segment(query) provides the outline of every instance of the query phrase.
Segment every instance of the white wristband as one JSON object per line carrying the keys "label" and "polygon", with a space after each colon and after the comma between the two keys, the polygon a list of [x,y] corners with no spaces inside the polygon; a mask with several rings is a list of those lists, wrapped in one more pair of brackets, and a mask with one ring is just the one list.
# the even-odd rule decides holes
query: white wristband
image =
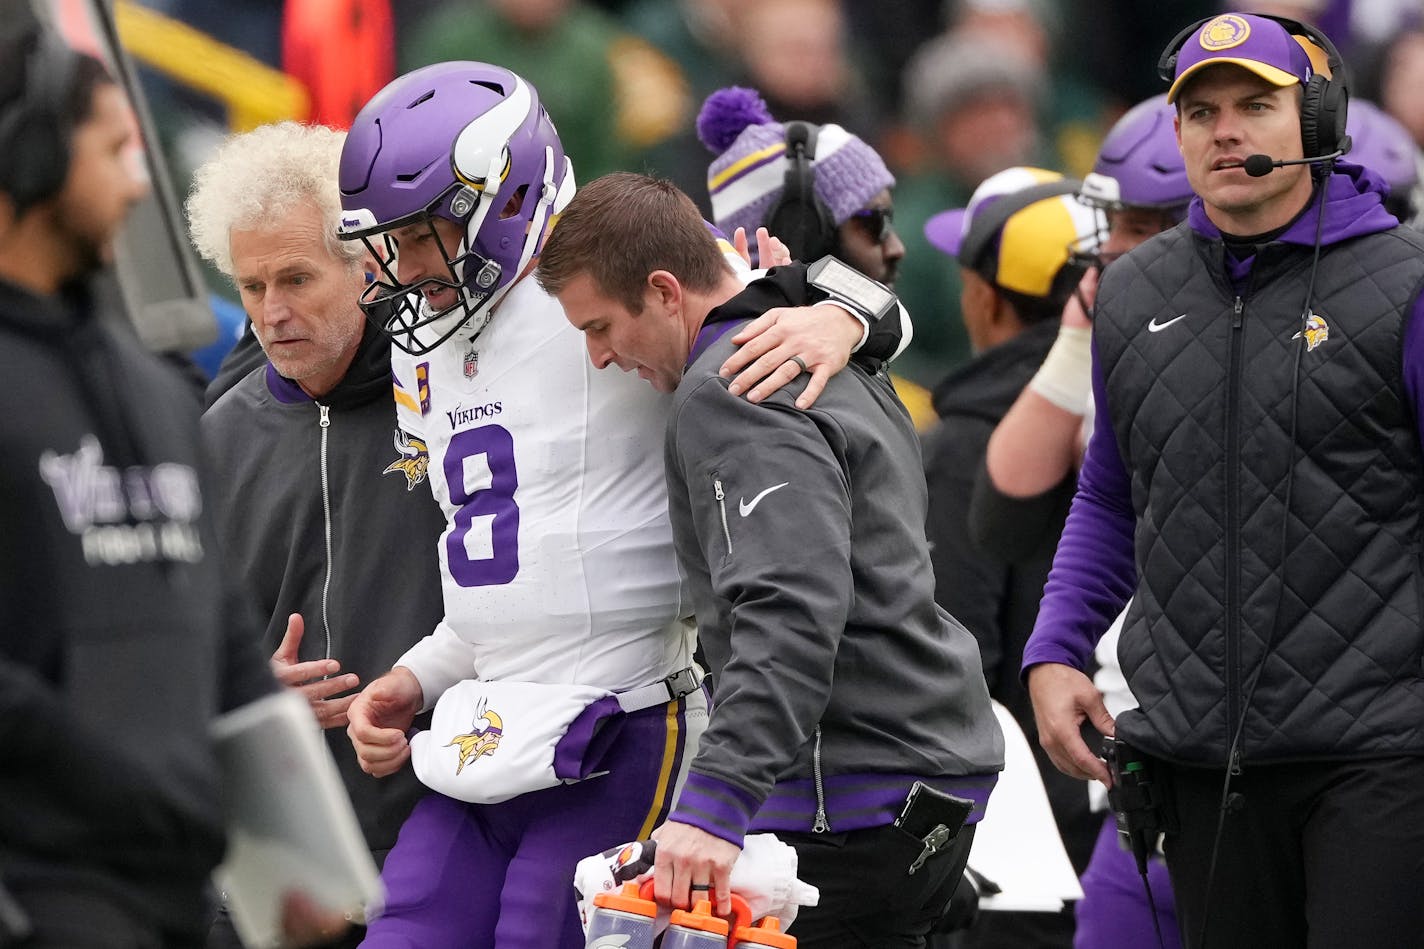
{"label": "white wristband", "polygon": [[1091,393],[1091,329],[1087,327],[1061,327],[1057,337],[1042,365],[1030,381],[1027,387],[1054,405],[1074,415],[1084,415]]}

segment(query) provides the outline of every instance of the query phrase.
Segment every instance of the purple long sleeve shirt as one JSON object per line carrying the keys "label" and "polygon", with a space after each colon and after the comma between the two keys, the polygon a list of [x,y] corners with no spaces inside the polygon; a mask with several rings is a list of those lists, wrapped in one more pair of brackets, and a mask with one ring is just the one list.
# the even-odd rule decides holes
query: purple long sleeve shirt
{"label": "purple long sleeve shirt", "polygon": [[[1135,514],[1132,505],[1130,479],[1113,429],[1104,379],[1095,346],[1092,373],[1096,420],[1080,472],[1078,488],[1055,555],[1033,633],[1024,649],[1022,673],[1035,665],[1052,661],[1085,671],[1098,640],[1125,606],[1137,584],[1134,545]],[[1323,245],[1392,228],[1398,222],[1384,210],[1379,198],[1383,186],[1378,177],[1363,167],[1340,161],[1328,182],[1321,240]],[[1406,399],[1412,404],[1420,441],[1424,446],[1424,297],[1418,297],[1406,323],[1402,360],[1402,376]],[[1316,238],[1315,201],[1281,235],[1279,240],[1311,248]],[[1189,213],[1189,226],[1206,238],[1220,241],[1222,235],[1207,217],[1200,198],[1195,198]],[[1235,260],[1227,253],[1231,276],[1239,288],[1249,275],[1253,258]]]}

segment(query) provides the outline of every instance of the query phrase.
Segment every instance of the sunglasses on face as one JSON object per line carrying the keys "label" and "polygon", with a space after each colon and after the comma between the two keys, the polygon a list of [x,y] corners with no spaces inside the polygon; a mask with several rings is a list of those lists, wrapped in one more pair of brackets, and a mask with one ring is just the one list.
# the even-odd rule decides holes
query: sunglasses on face
{"label": "sunglasses on face", "polygon": [[885,243],[893,229],[893,221],[894,211],[892,207],[873,207],[853,212],[852,218],[858,221],[875,243]]}

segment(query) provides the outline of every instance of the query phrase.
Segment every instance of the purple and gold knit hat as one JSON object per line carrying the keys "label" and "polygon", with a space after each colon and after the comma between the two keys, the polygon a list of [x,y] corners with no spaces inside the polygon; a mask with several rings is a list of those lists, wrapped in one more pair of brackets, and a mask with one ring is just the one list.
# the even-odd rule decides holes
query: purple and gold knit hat
{"label": "purple and gold knit hat", "polygon": [[[698,115],[697,128],[699,139],[717,156],[708,167],[708,183],[714,223],[728,234],[743,226],[750,236],[761,225],[782,194],[786,170],[784,125],[775,121],[757,91],[740,87],[729,87],[710,94]],[[895,180],[875,150],[837,124],[821,125],[814,159],[815,193],[826,205],[838,226],[864,207],[880,192],[894,186]]]}

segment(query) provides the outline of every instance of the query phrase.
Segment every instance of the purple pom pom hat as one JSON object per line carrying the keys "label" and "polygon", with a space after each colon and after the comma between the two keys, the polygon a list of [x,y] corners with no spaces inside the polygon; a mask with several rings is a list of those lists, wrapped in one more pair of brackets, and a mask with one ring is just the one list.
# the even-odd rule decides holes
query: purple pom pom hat
{"label": "purple pom pom hat", "polygon": [[[714,223],[729,235],[742,226],[750,236],[763,223],[783,192],[786,170],[784,125],[773,120],[754,90],[732,87],[714,92],[704,104],[697,121],[699,135],[712,152],[721,152],[708,167],[708,184]],[[815,190],[839,225],[868,205],[877,194],[895,185],[895,179],[874,149],[839,125],[821,125],[814,162]]]}

